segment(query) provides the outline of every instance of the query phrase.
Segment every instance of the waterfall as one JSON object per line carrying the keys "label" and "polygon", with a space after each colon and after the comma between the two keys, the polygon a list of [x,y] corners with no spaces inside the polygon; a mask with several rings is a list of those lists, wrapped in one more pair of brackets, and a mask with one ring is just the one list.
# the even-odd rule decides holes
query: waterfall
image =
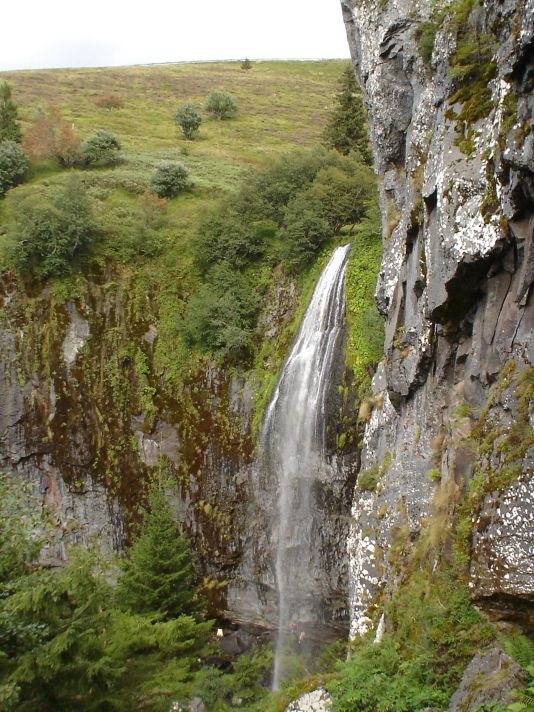
{"label": "waterfall", "polygon": [[326,467],[325,446],[325,406],[331,383],[331,374],[343,330],[345,272],[350,244],[336,249],[317,283],[311,301],[264,418],[261,439],[262,464],[273,482],[278,482],[278,511],[273,533],[276,543],[275,573],[278,598],[278,634],[275,653],[273,689],[278,689],[284,676],[282,651],[291,640],[302,640],[306,633],[306,625],[313,625],[316,614],[315,583],[312,564],[316,524],[313,488],[319,473]]}

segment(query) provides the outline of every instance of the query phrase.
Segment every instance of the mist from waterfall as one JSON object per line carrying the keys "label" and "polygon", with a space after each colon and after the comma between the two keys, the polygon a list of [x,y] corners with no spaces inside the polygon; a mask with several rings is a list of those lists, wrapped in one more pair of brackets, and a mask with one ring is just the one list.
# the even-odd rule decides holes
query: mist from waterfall
{"label": "mist from waterfall", "polygon": [[341,342],[345,309],[344,291],[346,265],[351,245],[346,245],[335,250],[319,279],[295,341],[265,415],[261,438],[262,465],[278,488],[278,515],[273,527],[273,537],[276,543],[275,573],[278,598],[278,633],[275,652],[273,689],[278,689],[284,678],[283,655],[288,643],[303,637],[317,615],[312,566],[314,539],[312,528],[314,524],[314,506],[313,487],[319,473],[325,466],[325,407],[331,384],[331,375],[337,350]]}

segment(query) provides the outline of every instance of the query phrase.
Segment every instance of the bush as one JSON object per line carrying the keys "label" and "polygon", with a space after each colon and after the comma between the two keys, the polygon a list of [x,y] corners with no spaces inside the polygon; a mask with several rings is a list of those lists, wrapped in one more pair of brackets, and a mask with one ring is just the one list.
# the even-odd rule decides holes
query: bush
{"label": "bush", "polygon": [[81,141],[74,130],[72,124],[63,119],[57,106],[48,106],[47,111],[39,110],[32,126],[26,131],[23,141],[23,147],[32,160],[40,160],[51,158],[55,160],[63,167],[71,167],[81,162],[81,156],[80,149]]}
{"label": "bush", "polygon": [[95,105],[99,108],[110,110],[122,108],[124,107],[124,99],[120,96],[116,94],[111,93],[109,94],[101,95],[96,97],[94,101]]}
{"label": "bush", "polygon": [[33,193],[20,203],[13,232],[16,243],[16,264],[23,273],[35,272],[40,278],[68,271],[74,258],[82,253],[90,244],[95,234],[96,227],[92,212],[81,183],[76,177],[72,177],[65,187],[54,195],[46,193]]}
{"label": "bush", "polygon": [[195,134],[197,133],[202,122],[202,118],[191,104],[186,104],[178,109],[175,115],[175,122],[181,129],[184,135],[187,140],[192,140]]}
{"label": "bush", "polygon": [[296,195],[288,204],[282,229],[285,243],[281,253],[282,258],[290,268],[297,269],[306,265],[319,251],[331,234],[331,229],[324,216],[322,203],[310,190]]}
{"label": "bush", "polygon": [[82,146],[82,154],[85,165],[92,165],[96,164],[107,165],[118,162],[121,145],[117,137],[113,134],[104,130],[98,130],[95,134],[87,139]]}
{"label": "bush", "polygon": [[171,198],[191,187],[188,170],[183,164],[178,163],[167,162],[158,167],[151,181],[151,188],[156,195],[161,198]]}
{"label": "bush", "polygon": [[10,188],[22,182],[28,166],[28,160],[25,153],[15,141],[2,141],[0,144],[0,197],[4,195]]}
{"label": "bush", "polygon": [[214,265],[221,262],[228,262],[238,269],[246,266],[262,255],[264,251],[264,220],[259,223],[244,221],[236,211],[232,199],[217,209],[208,214],[200,224],[193,240],[193,247],[197,266],[205,273]]}
{"label": "bush", "polygon": [[219,120],[231,118],[237,113],[238,109],[236,102],[230,94],[224,91],[216,90],[209,94],[206,100],[205,106],[206,110]]}
{"label": "bush", "polygon": [[182,325],[182,332],[188,345],[198,344],[203,350],[210,352],[218,352],[226,358],[236,358],[246,354],[250,345],[256,318],[260,304],[260,296],[247,277],[228,264],[224,263],[215,267],[208,275],[208,280],[190,300]]}

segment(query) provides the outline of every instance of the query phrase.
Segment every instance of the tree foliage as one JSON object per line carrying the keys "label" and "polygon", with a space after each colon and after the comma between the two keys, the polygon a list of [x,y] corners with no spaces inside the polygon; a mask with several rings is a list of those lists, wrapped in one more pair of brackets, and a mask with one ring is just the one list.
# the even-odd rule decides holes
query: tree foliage
{"label": "tree foliage", "polygon": [[156,170],[151,181],[151,186],[154,193],[161,198],[171,198],[191,187],[191,183],[188,170],[182,163],[172,162],[164,162]]}
{"label": "tree foliage", "polygon": [[22,182],[26,173],[28,166],[28,160],[22,148],[15,142],[10,140],[0,142],[0,197],[2,197],[9,189]]}
{"label": "tree foliage", "polygon": [[207,98],[205,104],[205,108],[212,116],[218,120],[227,119],[231,118],[237,114],[238,108],[236,101],[229,93],[221,90],[215,90],[210,93]]}
{"label": "tree foliage", "polygon": [[23,147],[32,160],[39,160],[50,158],[56,161],[63,167],[71,167],[81,162],[81,140],[75,131],[72,123],[66,121],[61,115],[59,108],[51,104],[46,110],[39,109],[32,125],[24,134]]}
{"label": "tree foliage", "polygon": [[22,135],[20,124],[18,118],[18,110],[16,105],[12,99],[12,90],[10,85],[4,81],[0,86],[0,142],[7,141],[12,141],[17,143],[21,141]]}
{"label": "tree foliage", "polygon": [[182,326],[182,332],[188,344],[197,344],[206,351],[219,353],[228,358],[242,357],[247,354],[260,304],[260,295],[247,276],[237,271],[225,261],[214,267],[208,275],[207,280],[191,299],[188,305]]}
{"label": "tree foliage", "polygon": [[119,159],[119,153],[121,149],[121,145],[119,139],[113,134],[105,130],[101,129],[87,139],[82,146],[82,155],[85,165],[89,166],[94,165],[108,165],[116,163]]}
{"label": "tree foliage", "polygon": [[184,137],[188,140],[192,140],[198,131],[202,122],[202,118],[191,104],[186,104],[178,109],[175,114],[175,121],[182,131]]}
{"label": "tree foliage", "polygon": [[356,81],[353,66],[347,66],[340,79],[340,89],[336,98],[336,105],[325,128],[323,136],[326,145],[346,155],[352,151],[359,153],[365,163],[370,164],[372,160],[367,131],[367,116]]}
{"label": "tree foliage", "polygon": [[165,620],[191,613],[198,607],[196,600],[195,574],[188,540],[183,536],[178,535],[177,524],[167,500],[162,486],[153,485],[149,494],[148,508],[142,510],[142,520],[139,534],[129,549],[121,566],[122,572],[118,585],[119,599],[128,609],[138,613],[157,613]]}
{"label": "tree foliage", "polygon": [[65,187],[55,192],[34,192],[24,198],[17,207],[16,221],[12,229],[12,235],[16,244],[16,260],[19,268],[24,274],[33,273],[40,277],[44,277],[68,271],[71,267],[74,259],[86,250],[96,235],[96,226],[91,207],[81,183],[77,177],[72,176]]}
{"label": "tree foliage", "polygon": [[[114,710],[127,712],[138,708],[167,712],[172,700],[188,700],[199,685],[199,663],[209,652],[210,621],[197,621],[193,616],[181,614],[163,621],[160,611],[146,606],[143,614],[131,609],[123,595],[129,591],[124,579],[117,590],[113,585],[109,564],[95,553],[79,549],[69,551],[69,565],[58,571],[45,569],[38,565],[37,556],[41,545],[32,544],[29,529],[21,526],[20,508],[14,504],[12,489],[0,480],[0,503],[9,503],[9,510],[0,504],[3,516],[0,522],[0,570],[3,576],[0,600],[0,698],[4,709],[15,709],[21,712],[56,712],[60,710]],[[16,529],[18,538],[7,545]],[[147,533],[143,523],[140,539]],[[162,532],[166,532],[166,513]],[[135,594],[127,599],[137,600]],[[16,545],[17,555],[12,557]]]}

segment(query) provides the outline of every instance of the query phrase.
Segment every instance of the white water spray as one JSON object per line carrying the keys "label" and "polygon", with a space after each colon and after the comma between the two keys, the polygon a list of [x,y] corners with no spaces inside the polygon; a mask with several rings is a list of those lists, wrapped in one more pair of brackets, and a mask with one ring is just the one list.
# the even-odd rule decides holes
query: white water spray
{"label": "white water spray", "polygon": [[345,307],[344,302],[345,271],[350,244],[336,249],[318,281],[293,347],[284,367],[264,420],[261,440],[263,465],[274,481],[278,480],[278,510],[276,558],[275,567],[278,596],[278,634],[275,653],[273,689],[278,689],[284,677],[283,652],[291,638],[305,635],[305,626],[314,624],[314,576],[310,563],[313,557],[313,544],[312,529],[314,518],[313,486],[317,478],[317,474],[325,465],[325,403],[331,383],[331,375],[338,345],[341,341]]}

